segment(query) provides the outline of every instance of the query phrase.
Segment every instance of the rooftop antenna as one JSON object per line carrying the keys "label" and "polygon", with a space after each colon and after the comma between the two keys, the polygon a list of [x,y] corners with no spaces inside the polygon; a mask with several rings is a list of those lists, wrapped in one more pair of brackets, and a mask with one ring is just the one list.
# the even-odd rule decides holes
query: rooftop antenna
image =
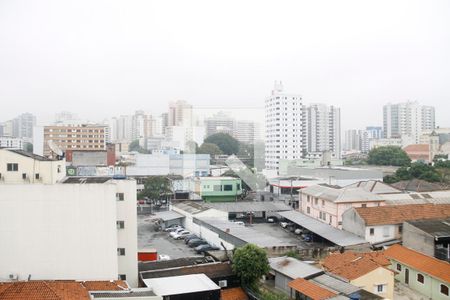
{"label": "rooftop antenna", "polygon": [[53,154],[57,156],[55,157],[63,157],[64,153],[52,140],[50,140],[47,142],[48,146],[52,152],[53,153],[52,156],[53,158]]}

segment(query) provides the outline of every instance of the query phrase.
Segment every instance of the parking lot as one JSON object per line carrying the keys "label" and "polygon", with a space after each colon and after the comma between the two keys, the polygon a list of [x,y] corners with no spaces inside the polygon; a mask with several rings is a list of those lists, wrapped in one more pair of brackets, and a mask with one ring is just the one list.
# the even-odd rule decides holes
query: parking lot
{"label": "parking lot", "polygon": [[151,222],[145,221],[150,217],[147,215],[138,215],[138,249],[144,249],[153,248],[157,250],[158,254],[164,254],[169,255],[172,259],[185,257],[198,256],[195,252],[193,248],[189,248],[184,242],[184,240],[175,240],[171,238],[167,232],[155,231]]}
{"label": "parking lot", "polygon": [[287,229],[282,228],[279,223],[255,223],[257,224],[248,225],[246,226],[250,226],[256,230],[267,234],[273,236],[284,239],[298,246],[299,249],[319,248],[324,245],[319,243],[307,242],[303,241],[300,236],[295,234]]}

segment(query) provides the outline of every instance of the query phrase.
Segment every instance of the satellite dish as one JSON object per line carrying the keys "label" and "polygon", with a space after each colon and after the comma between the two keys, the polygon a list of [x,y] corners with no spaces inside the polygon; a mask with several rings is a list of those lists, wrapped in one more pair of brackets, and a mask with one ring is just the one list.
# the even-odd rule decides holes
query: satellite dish
{"label": "satellite dish", "polygon": [[52,152],[58,156],[63,156],[64,153],[63,152],[52,140],[49,140],[48,143],[48,145]]}

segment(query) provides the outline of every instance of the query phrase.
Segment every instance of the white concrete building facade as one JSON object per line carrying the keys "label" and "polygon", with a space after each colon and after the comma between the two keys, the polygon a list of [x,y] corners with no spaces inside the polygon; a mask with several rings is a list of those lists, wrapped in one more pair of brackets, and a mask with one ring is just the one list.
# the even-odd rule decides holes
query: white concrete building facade
{"label": "white concrete building facade", "polygon": [[302,100],[300,95],[284,93],[281,81],[280,83],[276,83],[271,96],[265,100],[265,168],[269,170],[278,170],[279,159],[297,159],[302,157],[302,153],[305,149],[306,136]]}

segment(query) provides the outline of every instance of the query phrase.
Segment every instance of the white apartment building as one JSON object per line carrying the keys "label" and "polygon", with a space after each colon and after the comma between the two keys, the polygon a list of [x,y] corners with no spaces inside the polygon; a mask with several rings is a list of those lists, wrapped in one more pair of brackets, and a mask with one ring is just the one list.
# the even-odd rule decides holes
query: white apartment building
{"label": "white apartment building", "polygon": [[271,96],[265,100],[265,167],[269,170],[278,170],[279,159],[296,159],[301,158],[303,149],[305,151],[306,134],[304,125],[302,99],[300,95],[292,94],[288,94],[283,91],[282,83],[276,83]]}
{"label": "white apartment building", "polygon": [[[44,279],[107,280],[114,278],[124,279],[133,287],[138,287],[137,250],[136,189],[136,182],[132,180],[113,180],[108,177],[94,177],[88,178],[72,177],[63,179],[65,172],[64,160],[49,160],[44,157],[29,155],[13,150],[0,149],[0,164],[2,176],[0,183],[0,239],[4,247],[0,247],[0,279],[12,279],[25,280],[29,278],[36,280]],[[35,174],[37,170],[41,181],[23,181],[17,174]]]}
{"label": "white apartment building", "polygon": [[17,117],[12,120],[12,135],[13,137],[22,138],[26,140],[27,141],[31,141],[33,137],[33,128],[36,124],[36,118],[33,114],[29,113],[23,113]]}
{"label": "white apartment building", "polygon": [[324,151],[331,151],[334,157],[339,158],[341,157],[341,135],[340,112],[340,108],[333,106],[328,106],[324,104],[311,104],[306,107],[306,125],[307,131],[306,148],[309,153],[320,153]]}
{"label": "white apartment building", "polygon": [[408,136],[413,140],[415,144],[418,144],[422,130],[433,129],[435,128],[435,111],[434,107],[428,106],[422,106],[415,102],[409,102],[394,104],[388,104],[383,107],[383,129],[385,138],[401,138],[404,136]]}
{"label": "white apartment building", "polygon": [[4,148],[17,149],[22,150],[24,147],[24,143],[23,139],[6,136],[0,136],[0,148]]}

